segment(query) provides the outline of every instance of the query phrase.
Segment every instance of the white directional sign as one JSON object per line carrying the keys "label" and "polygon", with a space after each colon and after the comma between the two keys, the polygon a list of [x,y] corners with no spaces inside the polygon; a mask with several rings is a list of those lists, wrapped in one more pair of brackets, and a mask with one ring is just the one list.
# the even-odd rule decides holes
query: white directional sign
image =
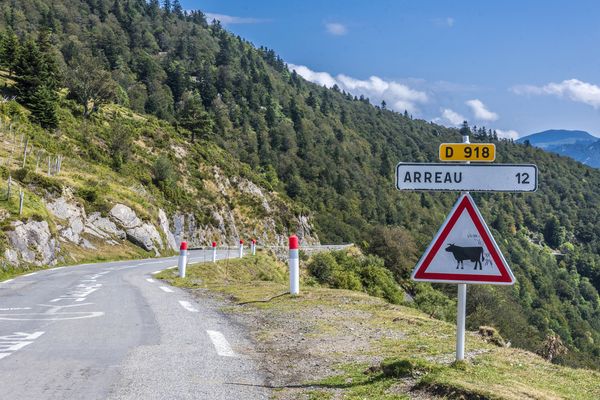
{"label": "white directional sign", "polygon": [[431,163],[398,163],[396,170],[396,187],[400,190],[443,191],[483,191],[506,192],[532,192],[537,190],[537,166],[530,164],[453,164]]}
{"label": "white directional sign", "polygon": [[508,285],[515,283],[515,278],[470,195],[465,193],[459,199],[435,237],[417,265],[412,275],[412,279],[419,281],[455,283],[478,283]]}

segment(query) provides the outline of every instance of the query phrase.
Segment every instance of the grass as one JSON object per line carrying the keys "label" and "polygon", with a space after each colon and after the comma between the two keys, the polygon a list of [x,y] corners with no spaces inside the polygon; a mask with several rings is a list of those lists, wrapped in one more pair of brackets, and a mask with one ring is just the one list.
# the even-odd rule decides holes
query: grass
{"label": "grass", "polygon": [[[275,393],[275,397],[318,399],[342,398],[347,399],[405,399],[414,391],[428,397],[434,394],[453,399],[585,399],[600,398],[600,373],[581,369],[574,369],[553,364],[532,353],[518,349],[501,347],[486,342],[476,332],[468,332],[466,348],[467,362],[454,363],[455,325],[430,318],[416,309],[390,304],[362,293],[302,285],[300,296],[283,296],[271,301],[257,302],[287,292],[287,268],[268,255],[259,252],[257,257],[188,266],[188,276],[183,279],[175,277],[173,271],[165,271],[157,276],[179,287],[194,288],[207,288],[221,293],[238,303],[249,303],[243,306],[226,307],[228,312],[254,312],[278,315],[285,321],[293,320],[305,325],[311,330],[305,335],[316,343],[340,340],[352,330],[359,332],[358,337],[368,343],[367,347],[343,349],[326,357],[334,374],[298,382],[300,389],[282,388]],[[260,341],[267,341],[278,334],[267,323],[255,337]]]}

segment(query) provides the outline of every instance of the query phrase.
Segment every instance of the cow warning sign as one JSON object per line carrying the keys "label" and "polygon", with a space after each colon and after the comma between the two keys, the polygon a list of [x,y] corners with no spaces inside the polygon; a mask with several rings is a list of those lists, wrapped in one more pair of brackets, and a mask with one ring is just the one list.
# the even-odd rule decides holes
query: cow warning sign
{"label": "cow warning sign", "polygon": [[417,265],[412,275],[412,280],[421,281],[455,283],[471,283],[500,284],[509,285],[514,284],[515,279],[508,265],[471,197],[468,193],[461,196]]}

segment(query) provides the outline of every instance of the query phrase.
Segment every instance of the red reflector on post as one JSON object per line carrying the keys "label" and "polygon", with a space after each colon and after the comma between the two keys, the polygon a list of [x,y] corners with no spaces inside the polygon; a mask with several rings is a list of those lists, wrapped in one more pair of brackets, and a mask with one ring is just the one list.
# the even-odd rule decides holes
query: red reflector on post
{"label": "red reflector on post", "polygon": [[213,249],[215,247],[217,247],[217,243],[213,241],[212,244]]}
{"label": "red reflector on post", "polygon": [[252,243],[255,244],[256,244],[257,241],[254,239],[252,239]]}
{"label": "red reflector on post", "polygon": [[187,242],[183,241],[182,241],[180,246],[180,250],[187,250]]}
{"label": "red reflector on post", "polygon": [[244,240],[240,240],[240,244],[244,244]]}
{"label": "red reflector on post", "polygon": [[289,249],[292,250],[297,249],[299,248],[299,244],[298,237],[295,235],[293,235],[289,237]]}

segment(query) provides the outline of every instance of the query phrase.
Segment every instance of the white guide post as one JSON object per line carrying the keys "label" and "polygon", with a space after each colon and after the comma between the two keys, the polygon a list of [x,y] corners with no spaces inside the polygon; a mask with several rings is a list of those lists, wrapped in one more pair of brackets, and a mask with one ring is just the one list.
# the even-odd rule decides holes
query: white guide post
{"label": "white guide post", "polygon": [[251,246],[251,251],[253,256],[257,255],[256,254],[256,239],[252,239]]}
{"label": "white guide post", "polygon": [[185,278],[187,262],[187,242],[183,241],[182,240],[180,247],[180,252],[178,261],[178,265],[179,277],[184,278]]}
{"label": "white guide post", "polygon": [[295,234],[289,237],[289,264],[290,286],[290,295],[299,295],[299,245],[298,238]]}
{"label": "white guide post", "polygon": [[216,263],[217,248],[217,244],[214,240],[212,243],[212,262],[215,263]]}
{"label": "white guide post", "polygon": [[242,240],[240,240],[239,253],[239,258],[243,258],[244,245],[244,241]]}
{"label": "white guide post", "polygon": [[[467,290],[467,284],[458,284],[457,300],[457,326],[456,349],[456,361],[460,361],[464,360],[465,340],[465,330],[466,312]],[[462,143],[470,143],[469,136],[465,134],[462,138]]]}

